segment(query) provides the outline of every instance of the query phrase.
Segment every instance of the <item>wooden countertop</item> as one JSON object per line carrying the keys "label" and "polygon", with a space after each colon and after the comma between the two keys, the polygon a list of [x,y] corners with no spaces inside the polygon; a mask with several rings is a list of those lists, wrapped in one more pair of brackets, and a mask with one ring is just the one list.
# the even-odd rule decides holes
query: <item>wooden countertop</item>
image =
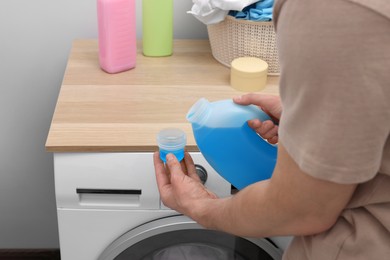
{"label": "wooden countertop", "polygon": [[[211,101],[231,98],[244,93],[237,91],[230,87],[230,69],[222,65],[212,57],[209,42],[205,40],[174,40],[174,54],[169,57],[144,57],[139,44],[136,68],[117,74],[107,74],[100,69],[98,61],[98,48],[96,40],[77,40],[73,44],[46,143],[46,149],[50,152],[141,152],[157,150],[156,135],[161,129],[171,127],[179,128],[187,132],[187,151],[197,151],[190,123],[186,121],[185,117],[188,110],[199,98],[204,97]],[[269,77],[267,86],[263,93],[278,94],[278,77]]]}

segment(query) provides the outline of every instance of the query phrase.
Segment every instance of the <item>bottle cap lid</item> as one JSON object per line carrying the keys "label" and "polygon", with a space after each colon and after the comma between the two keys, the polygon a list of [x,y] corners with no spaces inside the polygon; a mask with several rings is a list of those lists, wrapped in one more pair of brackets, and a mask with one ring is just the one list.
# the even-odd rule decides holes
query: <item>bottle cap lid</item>
{"label": "bottle cap lid", "polygon": [[231,70],[239,75],[239,76],[244,77],[258,77],[263,75],[267,75],[268,69],[268,63],[261,59],[254,57],[241,57],[234,59],[231,63]]}
{"label": "bottle cap lid", "polygon": [[231,64],[231,75],[230,80],[231,86],[237,90],[246,92],[250,92],[259,91],[265,88],[267,79],[268,64],[264,61],[258,58],[254,57],[242,57],[233,60]]}
{"label": "bottle cap lid", "polygon": [[186,144],[186,136],[185,132],[179,129],[175,128],[168,128],[160,131],[157,136],[157,143],[159,147],[160,148],[169,151],[174,151],[179,150],[184,148]]}

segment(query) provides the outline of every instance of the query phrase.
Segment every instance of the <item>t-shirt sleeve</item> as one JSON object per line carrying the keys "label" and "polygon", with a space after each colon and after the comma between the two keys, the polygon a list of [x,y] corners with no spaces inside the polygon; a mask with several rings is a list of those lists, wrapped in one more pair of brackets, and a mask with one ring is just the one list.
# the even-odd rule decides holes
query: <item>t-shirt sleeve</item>
{"label": "t-shirt sleeve", "polygon": [[[358,183],[366,181],[374,177],[380,167],[384,145],[389,135],[390,125],[390,20],[385,17],[369,11],[360,6],[343,5],[337,9],[325,5],[327,1],[323,1],[323,7],[318,8],[318,1],[314,1],[317,7],[312,9],[308,0],[305,9],[287,8],[282,7],[278,14],[277,29],[281,71],[280,88],[283,110],[279,128],[280,141],[285,147],[289,154],[304,172],[314,177],[340,183]],[[354,12],[354,15],[342,16],[346,12]],[[285,5],[293,4],[295,1],[285,1]]]}

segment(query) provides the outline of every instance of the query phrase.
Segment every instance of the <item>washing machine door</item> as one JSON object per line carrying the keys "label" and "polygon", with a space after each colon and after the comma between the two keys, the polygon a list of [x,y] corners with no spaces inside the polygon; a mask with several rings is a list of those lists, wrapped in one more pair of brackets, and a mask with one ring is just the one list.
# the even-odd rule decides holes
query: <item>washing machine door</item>
{"label": "washing machine door", "polygon": [[270,260],[281,259],[283,252],[267,239],[253,239],[238,237],[222,232],[204,229],[198,224],[192,220],[184,216],[174,216],[156,220],[145,224],[131,230],[120,237],[105,249],[98,260],[203,260],[207,259],[220,260],[246,260],[259,259]]}

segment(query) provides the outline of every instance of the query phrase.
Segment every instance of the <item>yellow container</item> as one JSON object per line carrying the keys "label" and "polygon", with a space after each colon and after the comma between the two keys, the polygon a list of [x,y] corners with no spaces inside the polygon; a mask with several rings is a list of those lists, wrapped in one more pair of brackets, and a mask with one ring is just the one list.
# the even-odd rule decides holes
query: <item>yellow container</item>
{"label": "yellow container", "polygon": [[240,91],[247,92],[252,92],[259,91],[265,88],[267,80],[268,65],[267,62],[255,57],[241,57],[234,59],[231,63],[231,86],[236,89]]}

